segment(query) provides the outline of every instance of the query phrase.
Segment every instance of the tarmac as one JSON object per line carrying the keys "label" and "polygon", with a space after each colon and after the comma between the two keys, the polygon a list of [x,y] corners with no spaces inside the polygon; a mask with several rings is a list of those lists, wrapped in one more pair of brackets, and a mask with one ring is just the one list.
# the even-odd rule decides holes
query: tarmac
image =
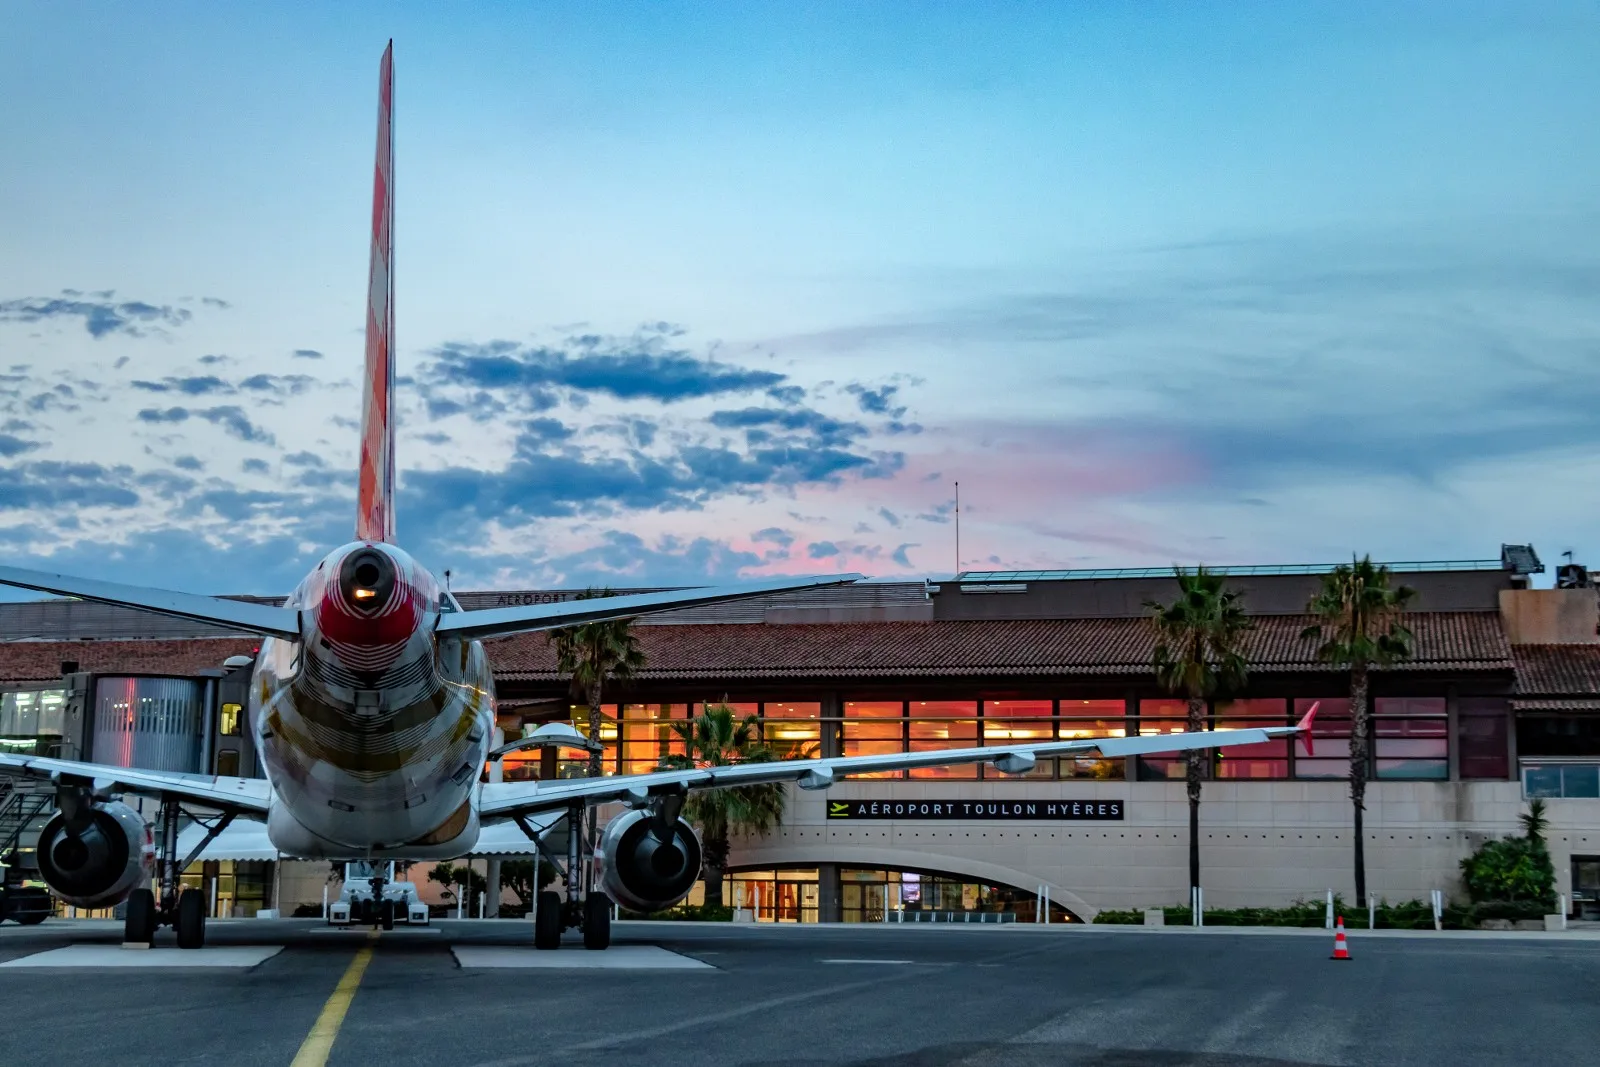
{"label": "tarmac", "polygon": [[100,1062],[113,1050],[119,1063],[558,1065],[877,1067],[1044,1065],[1475,1064],[1593,1062],[1600,1025],[1600,932],[1347,931],[1352,961],[1333,962],[1327,931],[1254,928],[618,923],[611,951],[586,952],[574,933],[558,952],[538,952],[526,921],[444,921],[423,930],[334,930],[314,920],[213,920],[204,951],[178,951],[165,930],[153,949],[123,949],[117,922],[52,920],[32,929],[0,924],[0,1003],[7,1005],[3,1044],[13,1062]]}

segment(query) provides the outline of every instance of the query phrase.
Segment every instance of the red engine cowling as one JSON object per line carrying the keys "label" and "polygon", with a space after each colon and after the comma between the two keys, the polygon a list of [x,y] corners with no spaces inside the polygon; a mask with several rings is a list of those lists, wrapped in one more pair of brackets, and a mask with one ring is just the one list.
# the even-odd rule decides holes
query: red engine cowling
{"label": "red engine cowling", "polygon": [[155,848],[150,827],[136,811],[118,801],[96,803],[90,810],[87,827],[75,835],[68,831],[63,813],[58,812],[45,824],[38,841],[37,862],[41,876],[57,897],[80,908],[114,907],[140,886],[148,886],[154,871]]}
{"label": "red engine cowling", "polygon": [[642,912],[657,911],[673,905],[688,895],[700,873],[702,854],[700,842],[691,825],[681,818],[674,820],[664,834],[659,834],[655,818],[648,811],[638,810],[617,817],[607,825],[595,854],[602,871],[601,888],[615,901],[631,910]]}

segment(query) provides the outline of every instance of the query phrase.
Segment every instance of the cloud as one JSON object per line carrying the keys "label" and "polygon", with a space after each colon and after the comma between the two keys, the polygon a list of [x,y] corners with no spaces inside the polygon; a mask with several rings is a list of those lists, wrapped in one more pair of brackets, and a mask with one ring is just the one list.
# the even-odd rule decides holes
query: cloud
{"label": "cloud", "polygon": [[758,542],[769,542],[785,548],[793,544],[796,539],[793,533],[778,527],[770,527],[757,531],[752,536],[752,540]]}
{"label": "cloud", "polygon": [[57,507],[98,507],[130,508],[140,504],[140,497],[133,486],[134,472],[126,466],[107,467],[97,463],[73,463],[40,460],[0,467],[0,509],[36,510]]}
{"label": "cloud", "polygon": [[144,380],[135,380],[130,383],[133,387],[144,391],[165,393],[174,392],[192,396],[206,395],[220,393],[231,393],[235,390],[229,383],[215,376],[195,376],[193,377],[168,377],[159,382]]}
{"label": "cloud", "polygon": [[832,541],[823,541],[810,544],[806,551],[809,558],[816,560],[838,556],[842,553],[840,547]]}
{"label": "cloud", "polygon": [[270,465],[264,460],[257,458],[246,458],[241,465],[241,469],[247,473],[251,473],[266,474],[270,472]]}
{"label": "cloud", "polygon": [[765,390],[783,384],[786,375],[715,362],[666,345],[659,334],[627,338],[592,336],[577,337],[563,347],[527,347],[508,341],[445,344],[434,350],[418,378],[426,389],[499,390],[509,402],[525,409],[530,401],[538,411],[549,409],[551,389],[602,394],[625,400],[652,400],[664,403]]}
{"label": "cloud", "polygon": [[[142,336],[146,328],[179,327],[192,320],[192,314],[186,309],[137,301],[113,302],[111,290],[85,294],[76,290],[64,290],[61,298],[24,298],[0,301],[0,322],[34,323],[62,319],[80,319],[91,336],[97,339],[116,333],[137,337]],[[88,295],[97,299],[77,299]]]}
{"label": "cloud", "polygon": [[773,430],[805,434],[811,444],[824,447],[848,447],[867,433],[866,427],[858,423],[844,422],[809,408],[790,409],[747,408],[714,412],[708,421],[719,428],[744,429],[751,441],[765,441],[773,439]]}
{"label": "cloud", "polygon": [[894,385],[886,385],[874,390],[859,384],[853,384],[846,387],[847,392],[856,396],[861,411],[871,414],[887,415],[897,420],[903,416],[906,410],[904,406],[891,408],[891,401],[900,388]]}
{"label": "cloud", "polygon": [[902,523],[902,519],[886,507],[880,507],[877,512],[890,526],[898,528]]}
{"label": "cloud", "polygon": [[255,392],[265,392],[280,395],[299,395],[316,382],[314,378],[302,374],[286,375],[277,375],[265,373],[259,373],[242,380],[237,384],[239,389]]}
{"label": "cloud", "polygon": [[220,298],[207,296],[201,298],[203,304],[225,310],[232,307],[231,303]]}
{"label": "cloud", "polygon": [[272,445],[276,443],[274,435],[253,424],[245,414],[242,409],[236,406],[224,406],[193,412],[198,416],[216,425],[220,425],[229,434],[247,442]]}
{"label": "cloud", "polygon": [[311,349],[297,349],[292,352],[292,358],[319,360],[324,358],[323,352]]}
{"label": "cloud", "polygon": [[0,457],[8,459],[27,452],[36,450],[41,447],[40,443],[23,439],[7,433],[0,433]]}
{"label": "cloud", "polygon": [[199,471],[204,469],[204,463],[197,458],[191,455],[185,455],[177,457],[172,464],[179,469],[195,471]]}
{"label": "cloud", "polygon": [[909,549],[916,547],[920,547],[920,543],[903,543],[896,548],[891,555],[892,562],[909,569],[915,566],[910,560],[908,554]]}
{"label": "cloud", "polygon": [[272,445],[276,443],[275,436],[251,422],[240,407],[229,405],[203,409],[191,409],[180,407],[173,407],[165,409],[142,409],[136,414],[140,420],[153,423],[183,423],[193,416],[220,426],[231,435],[247,442]]}
{"label": "cloud", "polygon": [[308,451],[301,451],[283,456],[283,463],[294,466],[313,468],[321,468],[327,465],[322,457]]}
{"label": "cloud", "polygon": [[232,362],[232,357],[220,354],[208,354],[200,357],[199,362],[204,365],[218,365]]}

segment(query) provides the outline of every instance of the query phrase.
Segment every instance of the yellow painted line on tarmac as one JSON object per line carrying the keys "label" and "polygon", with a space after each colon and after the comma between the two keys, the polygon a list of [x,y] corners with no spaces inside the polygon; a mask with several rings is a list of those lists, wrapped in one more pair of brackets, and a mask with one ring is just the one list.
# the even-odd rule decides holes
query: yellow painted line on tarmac
{"label": "yellow painted line on tarmac", "polygon": [[307,1037],[298,1050],[291,1067],[325,1067],[342,1024],[374,951],[374,944],[379,935],[378,930],[369,931],[367,943],[358,951],[325,1004]]}

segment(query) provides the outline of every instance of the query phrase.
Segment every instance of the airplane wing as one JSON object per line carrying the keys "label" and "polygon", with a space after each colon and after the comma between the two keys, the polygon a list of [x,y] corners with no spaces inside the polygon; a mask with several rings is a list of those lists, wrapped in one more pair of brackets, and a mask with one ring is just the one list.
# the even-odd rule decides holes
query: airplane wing
{"label": "airplane wing", "polygon": [[111,792],[123,792],[156,798],[174,796],[215,809],[243,814],[266,816],[270,800],[270,786],[266,779],[214,776],[145,770],[43,757],[33,757],[0,753],[0,774],[37,779],[75,781]]}
{"label": "airplane wing", "polygon": [[759,596],[834,585],[850,584],[863,579],[861,574],[850,573],[815,577],[796,577],[724,587],[715,587],[586,599],[553,604],[484,609],[441,615],[437,628],[438,634],[478,638],[500,636],[638,616]]}
{"label": "airplane wing", "polygon": [[168,616],[216,624],[268,636],[300,638],[300,614],[295,610],[267,605],[123,584],[11,567],[0,567],[0,584],[119,606],[134,608]]}
{"label": "airplane wing", "polygon": [[566,807],[576,802],[587,804],[618,801],[642,805],[649,797],[682,789],[726,788],[772,782],[797,782],[802,788],[824,789],[846,775],[926,767],[992,763],[1005,773],[1027,773],[1039,759],[1092,753],[1111,758],[1255,744],[1310,731],[1310,714],[1297,725],[1116,738],[1100,738],[912,753],[758,762],[631,775],[536,782],[485,784],[480,808],[484,817],[509,817]]}

